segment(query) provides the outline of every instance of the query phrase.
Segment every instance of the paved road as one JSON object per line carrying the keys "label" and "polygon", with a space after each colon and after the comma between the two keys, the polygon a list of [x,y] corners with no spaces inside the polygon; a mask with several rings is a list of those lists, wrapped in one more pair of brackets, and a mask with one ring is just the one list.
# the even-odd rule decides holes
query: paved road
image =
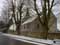
{"label": "paved road", "polygon": [[[3,33],[0,33],[0,45],[34,45],[36,44],[28,43],[18,40],[16,40],[11,37],[5,36],[1,34]],[[41,45],[47,45],[45,44],[38,44]],[[52,44],[55,45],[60,45],[60,44]]]}
{"label": "paved road", "polygon": [[4,36],[3,37],[0,33],[0,45],[8,45],[9,43],[9,38]]}
{"label": "paved road", "polygon": [[31,44],[23,42],[17,40],[11,39],[8,37],[4,36],[0,34],[0,45],[33,45],[35,44]]}
{"label": "paved road", "polygon": [[10,39],[4,36],[0,35],[0,45],[35,45],[33,44],[26,43],[12,39]]}

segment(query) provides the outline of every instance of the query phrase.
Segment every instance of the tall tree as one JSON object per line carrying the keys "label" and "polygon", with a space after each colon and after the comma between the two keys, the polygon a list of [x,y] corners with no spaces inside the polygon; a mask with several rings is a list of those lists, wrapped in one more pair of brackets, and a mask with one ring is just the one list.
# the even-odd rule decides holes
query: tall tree
{"label": "tall tree", "polygon": [[0,18],[1,19],[0,23],[1,21],[0,25],[1,23],[0,30],[2,30],[2,32],[7,33],[11,24],[12,24],[12,19],[9,19],[9,10],[8,12],[9,7],[8,9],[9,5],[8,2],[10,1],[6,0],[2,2],[4,3],[2,4],[4,4],[2,8],[1,9],[1,17],[3,18]]}
{"label": "tall tree", "polygon": [[[53,0],[50,2],[50,0],[41,0],[42,2],[41,4],[42,4],[42,14],[43,15],[42,18],[43,18],[43,21],[41,20],[41,17],[40,17],[41,16],[41,12],[39,13],[37,8],[37,4],[36,4],[37,0],[34,0],[34,7],[38,17],[38,19],[42,26],[43,26],[45,32],[43,32],[46,36],[45,36],[45,39],[47,39],[47,36],[48,36],[48,30],[49,30],[48,23],[49,23],[50,16],[52,12],[52,8],[54,3],[54,0]],[[50,4],[51,3],[51,4]]]}
{"label": "tall tree", "polygon": [[[20,34],[21,22],[22,14],[23,2],[18,6],[17,11],[18,9],[17,15],[16,12],[16,4],[15,6],[13,0],[12,3],[12,10],[13,14],[12,15],[12,19],[13,17],[16,25],[16,31],[18,35]],[[19,16],[18,14],[19,12]]]}

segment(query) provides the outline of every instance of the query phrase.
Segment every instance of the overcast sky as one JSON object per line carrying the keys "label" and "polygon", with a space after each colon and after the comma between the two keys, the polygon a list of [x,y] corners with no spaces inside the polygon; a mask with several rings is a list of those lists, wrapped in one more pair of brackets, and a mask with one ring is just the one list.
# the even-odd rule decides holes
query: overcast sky
{"label": "overcast sky", "polygon": [[[59,3],[59,4],[58,4],[53,7],[53,11],[56,17],[59,17],[60,20],[60,17],[57,15],[60,15],[60,5],[60,0],[55,0],[55,3]],[[9,3],[5,1],[7,0],[0,0],[0,19],[1,17],[1,12],[3,7],[4,9],[4,5],[9,5],[6,3]],[[60,30],[60,22],[58,22],[58,27]],[[38,3],[38,7],[40,5],[41,6],[39,2],[41,1],[36,2]]]}
{"label": "overcast sky", "polygon": [[[53,7],[54,14],[57,15],[60,12],[60,5],[58,4],[57,5]],[[1,8],[3,8],[4,5],[7,5],[8,2],[6,2],[6,0],[0,0],[0,14],[1,14],[1,11],[2,9]],[[57,2],[60,3],[60,1],[59,0],[55,0],[55,4]],[[5,2],[6,4],[4,4]],[[38,2],[40,2],[38,1]],[[40,4],[40,3],[39,3]]]}

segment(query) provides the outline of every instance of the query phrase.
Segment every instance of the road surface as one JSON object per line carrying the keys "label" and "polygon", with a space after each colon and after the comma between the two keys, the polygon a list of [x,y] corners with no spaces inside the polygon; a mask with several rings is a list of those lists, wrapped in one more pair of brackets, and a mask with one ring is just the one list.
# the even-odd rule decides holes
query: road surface
{"label": "road surface", "polygon": [[[31,40],[31,38],[23,37],[24,38],[24,40],[23,39],[14,38],[13,34],[12,37],[9,37],[10,35],[7,36],[2,35],[2,33],[0,33],[0,45],[37,45],[38,42],[39,42],[39,39],[38,42],[36,43],[35,42],[31,41],[31,43],[29,43],[29,40]],[[47,45],[47,44],[42,44],[40,43],[38,45]],[[52,45],[60,45],[60,44],[54,44],[54,43]],[[27,40],[27,41],[25,39],[26,38],[29,39],[29,40]],[[32,39],[33,40],[35,41],[36,40],[37,41],[36,39]],[[17,37],[16,35],[15,37]],[[25,43],[24,41],[26,41]],[[51,41],[49,43],[51,43]],[[43,42],[43,41],[41,40]],[[20,38],[21,38],[21,37]],[[48,41],[48,40],[47,40]],[[28,43],[27,42],[28,42]]]}

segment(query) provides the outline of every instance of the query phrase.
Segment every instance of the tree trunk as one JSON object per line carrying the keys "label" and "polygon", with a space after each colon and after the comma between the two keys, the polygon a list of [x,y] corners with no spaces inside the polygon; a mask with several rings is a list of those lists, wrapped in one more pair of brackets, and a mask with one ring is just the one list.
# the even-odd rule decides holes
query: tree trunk
{"label": "tree trunk", "polygon": [[20,35],[21,23],[19,22],[20,23],[16,23],[16,29],[17,35]]}
{"label": "tree trunk", "polygon": [[43,28],[44,32],[43,30],[45,37],[43,38],[47,39],[48,35],[48,31],[49,29],[47,25],[43,25],[44,30]]}

